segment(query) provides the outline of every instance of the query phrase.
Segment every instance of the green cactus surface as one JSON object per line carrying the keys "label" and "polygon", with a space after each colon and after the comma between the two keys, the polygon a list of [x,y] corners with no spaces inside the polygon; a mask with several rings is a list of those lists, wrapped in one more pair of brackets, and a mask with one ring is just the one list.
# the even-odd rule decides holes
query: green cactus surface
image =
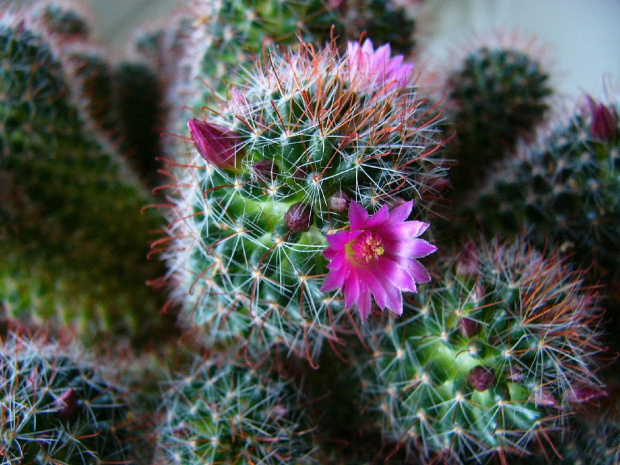
{"label": "green cactus surface", "polygon": [[270,54],[268,67],[258,68],[246,78],[245,85],[232,92],[232,99],[208,116],[212,128],[225,128],[231,144],[236,146],[235,167],[207,163],[197,150],[192,150],[188,161],[177,163],[178,181],[169,231],[168,251],[163,253],[173,273],[173,298],[180,300],[195,322],[208,327],[216,339],[241,337],[265,346],[280,342],[312,358],[321,346],[312,342],[335,337],[339,329],[353,331],[355,316],[344,309],[341,296],[320,292],[328,263],[322,253],[327,246],[326,235],[348,225],[347,208],[352,199],[373,212],[387,203],[416,199],[419,215],[432,209],[435,184],[446,175],[440,160],[432,155],[440,143],[429,116],[433,111],[418,99],[415,86],[373,81],[375,76],[353,76],[353,66],[331,46],[317,53],[309,45],[298,54]]}
{"label": "green cactus surface", "polygon": [[597,345],[600,317],[594,292],[582,285],[580,274],[569,272],[556,256],[546,259],[521,242],[507,244],[495,242],[477,248],[470,243],[458,259],[447,259],[438,272],[434,287],[425,287],[405,310],[406,318],[395,319],[386,327],[369,327],[369,339],[373,355],[363,382],[369,412],[374,411],[385,437],[426,460],[453,463],[485,463],[493,457],[508,462],[540,445],[552,456],[557,448],[557,433],[565,424],[574,404],[585,402],[583,391],[603,392],[595,374],[595,356],[602,351]]}
{"label": "green cactus surface", "polygon": [[477,185],[491,166],[504,158],[516,144],[519,138],[532,134],[536,126],[542,119],[548,107],[548,98],[551,93],[548,73],[539,61],[526,52],[511,48],[483,46],[466,56],[460,68],[450,74],[446,84],[448,115],[448,121],[456,131],[456,137],[448,147],[450,157],[456,159],[457,165],[450,170],[450,177],[457,196]]}
{"label": "green cactus surface", "polygon": [[92,362],[84,361],[77,348],[37,338],[32,338],[11,332],[0,341],[0,408],[2,419],[0,426],[0,454],[5,464],[15,465],[20,464],[46,465],[53,464],[80,465],[97,465],[105,463],[129,463],[131,455],[128,425],[129,409],[122,399],[122,390],[105,380]]}
{"label": "green cactus surface", "polygon": [[2,65],[0,91],[4,97],[0,104],[0,172],[3,182],[0,188],[0,198],[10,200],[1,206],[3,240],[0,245],[0,302],[14,316],[37,309],[41,318],[59,319],[74,324],[84,336],[112,330],[118,333],[150,335],[157,320],[157,296],[145,287],[145,281],[157,277],[158,264],[146,260],[151,231],[157,229],[159,221],[154,210],[141,215],[140,210],[152,200],[123,160],[108,146],[102,146],[103,138],[87,133],[96,125],[87,123],[73,103],[72,90],[50,41],[31,27],[28,18],[6,15],[0,25],[0,61]]}
{"label": "green cactus surface", "polygon": [[296,463],[309,465],[318,463],[314,458],[314,448],[312,430],[300,405],[299,395],[290,383],[273,379],[252,369],[245,369],[232,360],[219,356],[212,357],[206,362],[200,360],[198,365],[186,376],[173,382],[171,389],[165,393],[162,414],[164,419],[159,432],[159,463],[188,465],[210,463],[235,464],[271,464]]}

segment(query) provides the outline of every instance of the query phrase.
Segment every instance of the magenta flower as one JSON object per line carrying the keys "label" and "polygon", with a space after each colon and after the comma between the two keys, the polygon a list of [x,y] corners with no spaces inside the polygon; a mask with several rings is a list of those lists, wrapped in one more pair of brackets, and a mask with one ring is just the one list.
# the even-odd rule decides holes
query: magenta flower
{"label": "magenta flower", "polygon": [[359,204],[352,202],[349,209],[350,228],[327,236],[329,246],[323,253],[332,262],[327,266],[330,270],[321,289],[323,292],[341,289],[345,299],[345,308],[356,305],[364,321],[371,312],[371,293],[381,310],[387,309],[400,316],[403,310],[402,292],[417,292],[416,283],[430,282],[430,276],[427,271],[416,259],[428,255],[438,249],[434,245],[417,238],[428,228],[429,224],[418,221],[406,221],[413,208],[413,202],[409,201],[390,211],[385,205],[371,217]]}
{"label": "magenta flower", "polygon": [[195,119],[188,120],[188,125],[192,139],[196,148],[202,157],[208,162],[219,168],[224,169],[235,168],[236,162],[236,156],[240,149],[241,145],[241,140],[238,135],[231,131],[220,126]]}
{"label": "magenta flower", "polygon": [[366,39],[362,46],[357,42],[348,42],[347,52],[349,77],[350,82],[362,91],[370,92],[381,89],[390,90],[397,86],[404,87],[413,79],[413,64],[402,63],[404,58],[401,54],[390,58],[391,50],[389,43],[381,46],[375,51],[371,39]]}

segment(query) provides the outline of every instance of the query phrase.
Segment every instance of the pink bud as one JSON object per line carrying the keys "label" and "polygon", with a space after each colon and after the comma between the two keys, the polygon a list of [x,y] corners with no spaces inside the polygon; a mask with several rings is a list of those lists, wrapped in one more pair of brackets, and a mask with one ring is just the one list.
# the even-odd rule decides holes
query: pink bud
{"label": "pink bud", "polygon": [[470,370],[469,377],[469,382],[474,389],[481,392],[493,387],[496,377],[495,372],[492,368],[483,366],[476,366]]}
{"label": "pink bud", "polygon": [[466,244],[461,253],[458,259],[457,266],[457,273],[464,275],[476,275],[480,272],[480,267],[478,253],[477,249],[474,243],[470,241]]}
{"label": "pink bud", "polygon": [[77,391],[71,388],[66,391],[57,398],[54,403],[55,411],[55,415],[59,418],[65,420],[69,420],[75,417],[77,413],[78,407],[78,396]]}
{"label": "pink bud", "polygon": [[614,108],[605,106],[601,103],[597,103],[590,97],[588,97],[588,102],[592,116],[590,131],[593,136],[599,139],[606,140],[611,140],[615,138],[617,134],[617,130],[618,118]]}
{"label": "pink bud", "polygon": [[285,215],[284,219],[285,223],[291,230],[303,232],[309,230],[312,223],[312,210],[310,206],[299,201],[291,206]]}
{"label": "pink bud", "polygon": [[534,393],[534,401],[537,406],[548,407],[560,408],[552,392],[542,387],[538,387]]}
{"label": "pink bud", "polygon": [[606,396],[609,394],[604,390],[595,386],[589,385],[583,385],[579,386],[576,386],[566,392],[565,396],[565,400],[571,403],[581,403],[588,402],[597,398]]}
{"label": "pink bud", "polygon": [[226,169],[231,168],[235,168],[236,162],[236,156],[239,151],[242,144],[239,136],[233,132],[223,127],[195,119],[188,121],[189,130],[196,148],[202,157],[208,162],[219,168]]}

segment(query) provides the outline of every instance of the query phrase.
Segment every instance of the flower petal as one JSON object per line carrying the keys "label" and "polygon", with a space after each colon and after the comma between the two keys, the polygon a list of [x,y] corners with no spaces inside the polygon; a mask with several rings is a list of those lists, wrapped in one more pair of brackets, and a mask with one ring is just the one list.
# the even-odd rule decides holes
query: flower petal
{"label": "flower petal", "polygon": [[350,227],[351,231],[355,230],[359,230],[365,223],[369,217],[368,212],[360,205],[352,200],[349,210],[349,215]]}

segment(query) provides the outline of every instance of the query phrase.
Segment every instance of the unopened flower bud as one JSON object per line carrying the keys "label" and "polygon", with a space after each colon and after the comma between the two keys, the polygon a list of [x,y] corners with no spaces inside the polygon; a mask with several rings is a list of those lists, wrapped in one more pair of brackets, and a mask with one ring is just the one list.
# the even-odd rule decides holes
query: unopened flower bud
{"label": "unopened flower bud", "polygon": [[208,162],[219,168],[225,169],[230,168],[235,168],[236,162],[236,155],[240,150],[242,145],[240,137],[233,132],[220,126],[195,119],[187,121],[192,139],[196,148],[202,157]]}
{"label": "unopened flower bud", "polygon": [[467,317],[462,317],[459,321],[458,326],[459,324],[459,330],[462,335],[467,338],[471,338],[479,334],[482,330],[482,326],[479,322]]}
{"label": "unopened flower bud", "polygon": [[476,275],[480,272],[480,267],[478,253],[477,249],[474,243],[470,241],[465,246],[458,259],[457,266],[457,273],[464,275]]}
{"label": "unopened flower bud", "polygon": [[339,213],[347,211],[350,203],[350,198],[347,194],[340,190],[336,191],[328,200],[328,206],[329,210]]}
{"label": "unopened flower bud", "polygon": [[271,185],[278,175],[279,173],[279,169],[277,165],[272,161],[267,159],[263,159],[253,164],[252,169],[252,175],[255,180],[259,183],[265,185]]}
{"label": "unopened flower bud", "polygon": [[312,221],[312,211],[310,206],[302,202],[297,203],[292,205],[285,215],[284,220],[287,227],[294,231],[299,231],[301,232],[306,231],[310,228]]}
{"label": "unopened flower bud", "polygon": [[571,403],[580,403],[589,402],[600,397],[603,397],[608,395],[607,391],[598,387],[591,385],[578,385],[580,386],[575,386],[566,392],[565,396],[565,400]]}
{"label": "unopened flower bud", "polygon": [[587,98],[587,102],[592,118],[590,126],[590,131],[593,136],[599,139],[606,140],[611,140],[616,137],[618,130],[618,117],[613,107],[609,107],[597,102],[589,96]]}
{"label": "unopened flower bud", "polygon": [[479,391],[484,391],[490,388],[494,385],[495,381],[495,373],[493,369],[488,367],[480,366],[476,366],[470,370],[469,377],[469,382],[473,388]]}
{"label": "unopened flower bud", "polygon": [[59,418],[64,420],[68,420],[74,418],[77,413],[78,403],[78,397],[76,389],[71,388],[58,397],[54,402],[55,411],[55,415]]}

